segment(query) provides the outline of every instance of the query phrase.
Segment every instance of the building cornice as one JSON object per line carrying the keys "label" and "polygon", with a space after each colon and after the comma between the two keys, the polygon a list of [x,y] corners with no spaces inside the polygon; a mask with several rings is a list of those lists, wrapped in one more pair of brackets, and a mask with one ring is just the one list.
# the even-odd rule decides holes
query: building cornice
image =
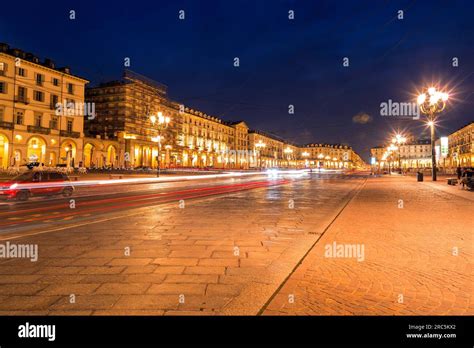
{"label": "building cornice", "polygon": [[23,65],[24,64],[29,65],[49,72],[58,74],[70,77],[70,78],[78,80],[86,84],[90,81],[86,79],[73,74],[69,73],[66,72],[61,69],[51,68],[39,63],[36,63],[27,59],[20,57],[4,52],[0,52],[0,56],[4,56],[8,58],[13,59],[20,58]]}

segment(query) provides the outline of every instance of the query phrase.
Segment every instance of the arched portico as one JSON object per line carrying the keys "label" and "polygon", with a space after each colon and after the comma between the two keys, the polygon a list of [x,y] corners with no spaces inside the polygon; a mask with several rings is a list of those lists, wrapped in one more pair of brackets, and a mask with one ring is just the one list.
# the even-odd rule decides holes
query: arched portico
{"label": "arched portico", "polygon": [[0,132],[0,168],[7,168],[8,166],[9,147],[10,143],[8,137]]}
{"label": "arched portico", "polygon": [[109,166],[117,166],[116,159],[117,150],[116,150],[115,146],[111,145],[110,144],[107,148],[107,154],[106,165]]}
{"label": "arched portico", "polygon": [[76,156],[77,147],[75,142],[71,140],[67,139],[62,142],[60,150],[60,163],[65,164],[68,166],[75,166],[77,161]]}
{"label": "arched portico", "polygon": [[26,161],[29,162],[34,162],[45,163],[46,159],[46,140],[39,136],[33,136],[28,139],[27,144],[27,148]]}

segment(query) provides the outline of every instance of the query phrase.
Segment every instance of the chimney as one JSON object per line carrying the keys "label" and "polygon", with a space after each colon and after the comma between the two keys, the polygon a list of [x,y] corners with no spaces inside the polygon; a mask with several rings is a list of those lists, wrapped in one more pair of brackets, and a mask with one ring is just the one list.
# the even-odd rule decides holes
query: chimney
{"label": "chimney", "polygon": [[47,58],[45,58],[43,65],[49,68],[53,69],[55,68],[55,64],[54,63],[51,59]]}
{"label": "chimney", "polygon": [[68,67],[63,67],[59,69],[61,71],[67,74],[70,74],[70,68]]}
{"label": "chimney", "polygon": [[16,48],[12,48],[11,50],[10,48],[10,53],[16,57],[21,57],[23,56],[23,52],[20,50]]}
{"label": "chimney", "polygon": [[26,55],[26,59],[33,62],[38,64],[39,62],[39,58],[35,56],[31,53],[27,53]]}

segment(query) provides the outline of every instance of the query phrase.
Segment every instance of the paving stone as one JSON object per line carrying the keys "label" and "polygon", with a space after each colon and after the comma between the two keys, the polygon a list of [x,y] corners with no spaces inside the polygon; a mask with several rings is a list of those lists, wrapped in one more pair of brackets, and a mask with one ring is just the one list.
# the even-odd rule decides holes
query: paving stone
{"label": "paving stone", "polygon": [[150,286],[150,283],[130,283],[109,283],[100,285],[95,292],[95,294],[116,294],[120,295],[125,294],[123,295],[134,294],[144,294]]}
{"label": "paving stone", "polygon": [[110,308],[119,300],[120,296],[118,295],[104,295],[95,294],[91,295],[81,295],[75,296],[75,303],[70,303],[70,296],[65,296],[61,298],[53,305],[48,308],[53,311],[59,310],[61,311],[68,310],[89,310],[106,309]]}
{"label": "paving stone", "polygon": [[179,258],[171,257],[169,258],[158,258],[153,261],[152,264],[164,265],[169,266],[193,266],[197,265],[199,259],[197,258]]}
{"label": "paving stone", "polygon": [[185,268],[184,274],[217,274],[217,275],[226,273],[225,272],[225,267],[219,266],[190,266]]}
{"label": "paving stone", "polygon": [[154,271],[153,273],[160,274],[181,274],[184,272],[185,266],[157,266]]}
{"label": "paving stone", "polygon": [[167,295],[157,294],[155,295],[125,295],[121,296],[119,301],[114,305],[113,309],[121,310],[125,309],[130,310],[166,310],[177,309],[179,302],[179,297],[175,295]]}
{"label": "paving stone", "polygon": [[173,294],[178,295],[183,294],[186,296],[191,294],[196,295],[204,295],[206,288],[207,284],[197,283],[178,283],[180,284],[172,283],[164,283],[160,284],[155,284],[150,287],[147,292],[149,294]]}
{"label": "paving stone", "polygon": [[203,283],[207,284],[212,283],[217,283],[218,279],[218,275],[187,275],[184,274],[180,275],[167,275],[165,280],[163,280],[167,283]]}
{"label": "paving stone", "polygon": [[79,295],[84,295],[93,293],[101,284],[81,284],[75,283],[73,284],[52,284],[47,287],[40,292],[39,295],[72,295],[70,294]]}

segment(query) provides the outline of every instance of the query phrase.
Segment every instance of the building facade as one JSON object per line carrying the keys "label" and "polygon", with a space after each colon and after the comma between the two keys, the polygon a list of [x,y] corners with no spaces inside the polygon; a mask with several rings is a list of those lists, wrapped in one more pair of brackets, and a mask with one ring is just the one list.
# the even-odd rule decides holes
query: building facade
{"label": "building facade", "polygon": [[305,166],[320,168],[339,169],[361,169],[365,167],[365,163],[362,159],[350,146],[337,144],[308,144],[300,149],[300,158],[305,164]]}
{"label": "building facade", "polygon": [[249,145],[249,149],[252,153],[250,167],[253,168],[269,168],[282,167],[283,165],[285,141],[277,136],[260,131],[254,130],[250,130],[248,135]]}
{"label": "building facade", "polygon": [[274,135],[250,129],[245,121],[227,122],[219,118],[185,106],[169,98],[166,86],[131,71],[125,71],[123,79],[104,83],[96,87],[85,89],[87,80],[72,74],[69,68],[57,68],[49,58],[42,61],[32,54],[0,44],[0,168],[17,167],[33,162],[38,162],[47,166],[58,166],[100,168],[104,167],[127,168],[173,168],[178,167],[237,169],[284,167],[315,168],[360,168],[365,165],[361,158],[350,147],[342,145],[314,144],[299,146]]}
{"label": "building facade", "polygon": [[[292,144],[277,136],[250,129],[244,121],[226,122],[218,118],[185,106],[168,98],[166,86],[127,70],[123,80],[106,83],[86,90],[86,101],[95,105],[96,117],[90,120],[86,118],[85,128],[88,137],[84,143],[84,163],[85,167],[102,166],[129,167],[170,168],[180,167],[234,169],[290,167],[359,168],[365,163],[349,146],[317,144],[299,146]],[[155,122],[159,114],[170,120],[164,128]],[[316,157],[324,152],[324,159]],[[109,143],[103,145],[104,140]]]}
{"label": "building facade", "polygon": [[387,159],[386,152],[386,148],[383,146],[377,146],[372,148],[371,147],[370,153],[371,151],[371,160],[370,162],[372,171],[377,173],[382,171],[384,170],[384,166]]}
{"label": "building facade", "polygon": [[448,157],[447,162],[452,168],[460,166],[463,167],[474,167],[474,122],[472,122],[465,126],[454,132],[448,136]]}
{"label": "building facade", "polygon": [[182,166],[202,168],[210,167],[215,168],[235,168],[244,169],[248,168],[248,158],[245,151],[248,128],[244,122],[240,122],[228,123],[216,117],[208,115],[199,111],[182,106],[179,107],[183,110],[177,116],[181,118],[182,128],[181,132],[182,158]]}
{"label": "building facade", "polygon": [[[389,170],[391,168],[399,168],[401,162],[401,167],[406,171],[412,171],[420,169],[431,168],[432,164],[431,153],[431,143],[429,139],[414,140],[414,138],[410,138],[409,142],[398,146],[396,151],[388,151],[388,146],[380,146],[371,148],[371,165],[374,172]],[[474,121],[448,135],[439,137],[435,142],[436,167],[443,172],[453,172],[456,167],[474,167]]]}
{"label": "building facade", "polygon": [[0,44],[0,168],[17,167],[32,162],[38,162],[48,166],[66,165],[71,166],[77,166],[83,157],[82,146],[84,123],[84,88],[88,80],[72,75],[68,68],[57,69],[53,61],[47,59],[42,62],[35,56],[17,49],[11,49],[7,44]]}
{"label": "building facade", "polygon": [[285,167],[308,168],[343,169],[360,169],[365,168],[366,164],[362,159],[351,147],[344,145],[316,144],[309,144],[301,146],[289,143],[279,137],[256,131],[250,131],[249,136],[250,149],[254,149],[255,157],[254,164],[258,167]]}
{"label": "building facade", "polygon": [[413,171],[419,169],[431,167],[431,144],[430,140],[420,139],[422,140],[415,140],[414,138],[410,138],[408,143],[401,144],[393,151],[388,151],[388,146],[379,146],[371,148],[371,163],[372,171],[377,172],[387,171],[398,168],[401,168],[405,171]]}
{"label": "building facade", "polygon": [[420,139],[422,140],[415,141],[405,144],[399,146],[401,167],[406,170],[424,168],[431,168],[431,141],[426,139]]}
{"label": "building facade", "polygon": [[[180,139],[178,135],[181,130],[180,118],[178,117],[179,105],[170,101],[167,97],[166,87],[137,74],[127,71],[123,80],[105,83],[93,88],[86,89],[86,100],[95,106],[96,118],[85,120],[85,130],[88,137],[84,145],[84,166],[89,167],[123,167],[130,168],[145,167],[156,168],[158,164],[162,167],[180,164]],[[105,139],[107,146],[101,145]]]}
{"label": "building facade", "polygon": [[[127,70],[123,80],[106,83],[86,90],[87,102],[94,103],[96,110],[96,118],[86,121],[86,133],[96,141],[84,144],[85,166],[92,164],[100,166],[137,167],[163,168],[190,167],[236,168],[243,169],[248,168],[248,126],[242,121],[230,123],[170,100],[167,96],[166,86]],[[109,144],[104,158],[92,156],[100,140],[113,140],[115,144]],[[160,117],[168,122],[160,123]]]}

